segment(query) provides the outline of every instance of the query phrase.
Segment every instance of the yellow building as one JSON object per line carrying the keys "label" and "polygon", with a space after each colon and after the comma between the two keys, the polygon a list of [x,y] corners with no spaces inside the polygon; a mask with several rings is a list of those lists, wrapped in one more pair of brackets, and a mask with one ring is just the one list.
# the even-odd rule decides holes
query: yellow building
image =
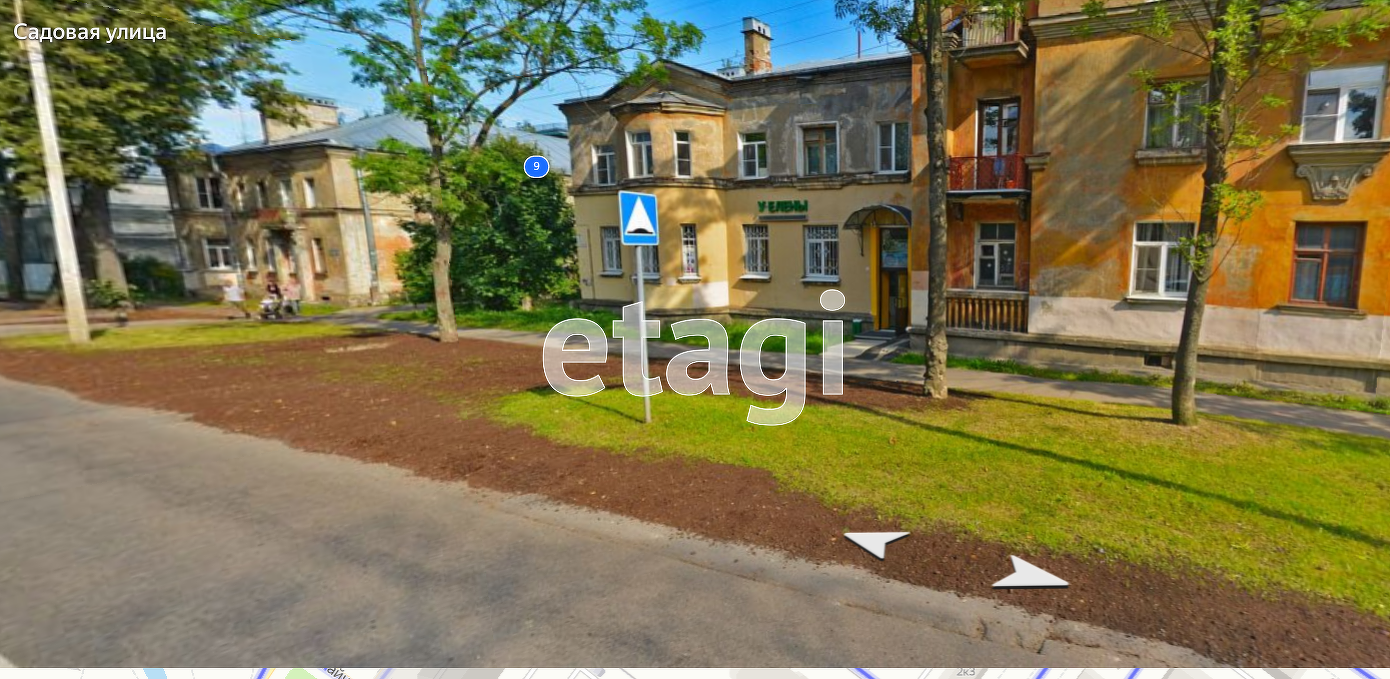
{"label": "yellow building", "polygon": [[[947,314],[952,354],[1016,359],[1039,364],[1145,370],[1172,366],[1190,277],[1179,240],[1196,228],[1203,164],[1199,126],[1183,120],[1204,98],[1205,65],[1131,33],[1136,9],[1117,3],[1106,18],[1088,19],[1079,0],[1038,0],[1019,21],[1001,22],[984,15],[957,17],[951,24],[947,117],[949,255]],[[714,74],[671,63],[668,78],[564,103],[570,134],[582,284],[586,304],[617,305],[635,299],[633,257],[617,243],[618,189],[656,193],[660,202],[661,245],[646,295],[654,315],[730,317],[822,317],[817,297],[827,284],[843,289],[849,302],[839,316],[865,319],[865,327],[908,332],[920,349],[927,309],[927,190],[922,60],[905,54],[771,68],[771,31],[757,19],[744,19],[745,64]],[[1390,149],[1390,118],[1386,104],[1390,38],[1328,53],[1317,63],[1265,75],[1256,88],[1292,102],[1258,122],[1271,133],[1284,124],[1300,125],[1302,132],[1234,170],[1233,181],[1264,193],[1264,204],[1221,244],[1222,264],[1211,288],[1201,350],[1204,375],[1384,395],[1390,390],[1390,170],[1382,160]],[[1193,82],[1181,96],[1135,87],[1141,68],[1167,82]]]}
{"label": "yellow building", "polygon": [[[771,29],[753,18],[744,21],[747,60],[743,68],[715,75],[672,62],[666,81],[638,86],[620,86],[596,97],[568,101],[560,106],[568,119],[582,294],[587,305],[612,306],[630,303],[636,297],[635,255],[618,244],[618,190],[636,190],[656,194],[660,206],[658,255],[644,274],[652,315],[755,318],[771,316],[859,318],[872,327],[906,329],[908,323],[907,227],[910,223],[910,180],[911,59],[905,54],[811,63],[780,69],[770,67]],[[829,286],[844,291],[848,304],[836,314],[823,311],[817,300]]]}

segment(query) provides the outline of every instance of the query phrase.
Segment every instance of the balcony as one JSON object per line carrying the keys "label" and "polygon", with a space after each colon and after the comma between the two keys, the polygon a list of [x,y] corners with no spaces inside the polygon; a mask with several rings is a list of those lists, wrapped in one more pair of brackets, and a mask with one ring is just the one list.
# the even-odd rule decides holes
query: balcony
{"label": "balcony", "polygon": [[1021,154],[997,156],[951,157],[949,167],[949,192],[965,194],[970,193],[1006,195],[1010,192],[1026,192],[1028,174]]}
{"label": "balcony", "polygon": [[1027,292],[1010,290],[950,290],[947,294],[947,329],[981,331],[1027,333],[1029,302]]}
{"label": "balcony", "polygon": [[1030,51],[1028,44],[1023,40],[1022,26],[1018,20],[1002,18],[990,13],[975,13],[961,18],[952,28],[956,44],[952,51],[954,57],[969,68],[978,68],[1025,63],[1029,57]]}
{"label": "balcony", "polygon": [[268,229],[294,229],[297,219],[293,210],[281,208],[261,208],[256,211],[256,221],[261,228]]}

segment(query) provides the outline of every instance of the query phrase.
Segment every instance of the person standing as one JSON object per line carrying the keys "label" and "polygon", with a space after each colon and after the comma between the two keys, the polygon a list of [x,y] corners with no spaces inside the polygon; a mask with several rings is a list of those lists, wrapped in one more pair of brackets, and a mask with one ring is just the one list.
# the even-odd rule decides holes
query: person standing
{"label": "person standing", "polygon": [[283,297],[287,312],[292,315],[297,316],[300,314],[300,306],[302,295],[302,290],[296,274],[291,274],[288,280],[282,289]]}
{"label": "person standing", "polygon": [[244,290],[236,280],[233,280],[223,286],[224,303],[241,314],[243,318],[250,319],[250,314],[245,307],[245,297]]}

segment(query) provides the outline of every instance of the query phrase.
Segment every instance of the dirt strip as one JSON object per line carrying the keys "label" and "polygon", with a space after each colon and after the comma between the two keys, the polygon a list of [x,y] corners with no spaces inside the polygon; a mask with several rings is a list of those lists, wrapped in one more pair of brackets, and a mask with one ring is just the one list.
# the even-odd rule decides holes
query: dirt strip
{"label": "dirt strip", "polygon": [[[498,490],[533,493],[675,527],[701,536],[772,548],[814,561],[853,564],[898,581],[1016,604],[1030,611],[1093,624],[1187,647],[1221,662],[1249,666],[1385,666],[1390,663],[1390,625],[1379,617],[1297,594],[1257,595],[1202,573],[1171,574],[1126,563],[1019,550],[946,531],[914,530],[910,539],[893,543],[892,558],[881,562],[842,538],[843,531],[897,531],[901,527],[862,513],[840,512],[805,494],[781,491],[769,472],[689,460],[648,461],[588,448],[559,445],[485,418],[485,404],[496,397],[545,385],[538,348],[481,341],[444,345],[411,335],[320,339],[214,348],[82,353],[0,350],[0,375],[60,387],[94,400],[187,413],[199,422],[239,432],[281,440],[299,448],[399,466],[434,479],[459,480]],[[1070,589],[997,592],[989,585],[1009,573],[1008,556],[1013,553],[1070,581]],[[958,401],[942,406],[900,390],[850,385],[842,401],[874,410],[968,406]]]}

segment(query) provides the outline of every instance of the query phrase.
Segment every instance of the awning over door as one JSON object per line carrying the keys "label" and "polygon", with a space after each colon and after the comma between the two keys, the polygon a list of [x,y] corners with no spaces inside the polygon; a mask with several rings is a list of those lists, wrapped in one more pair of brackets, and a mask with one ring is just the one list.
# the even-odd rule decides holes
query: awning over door
{"label": "awning over door", "polygon": [[906,226],[911,225],[911,211],[907,208],[900,206],[884,204],[863,207],[851,214],[844,224],[844,228],[848,230],[861,231],[867,227]]}

